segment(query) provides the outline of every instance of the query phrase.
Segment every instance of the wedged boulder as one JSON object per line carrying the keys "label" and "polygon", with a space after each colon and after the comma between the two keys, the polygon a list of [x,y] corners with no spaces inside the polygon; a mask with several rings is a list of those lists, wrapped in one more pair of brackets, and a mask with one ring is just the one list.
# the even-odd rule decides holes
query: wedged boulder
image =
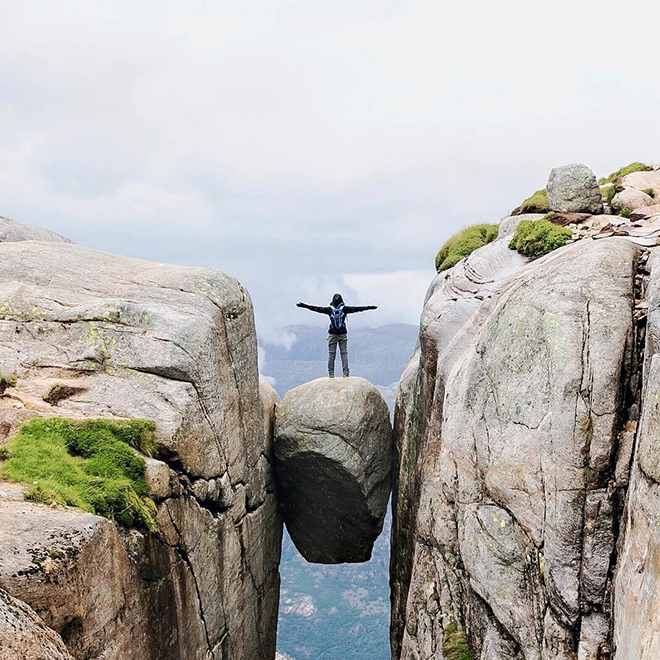
{"label": "wedged boulder", "polygon": [[[127,530],[99,517],[14,500],[11,516],[0,516],[0,542],[14,543],[23,568],[13,571],[0,553],[0,586],[25,602],[61,634],[75,658],[102,657],[106,660],[222,660],[271,660],[274,655],[279,588],[279,562],[282,525],[275,497],[271,435],[272,403],[260,397],[255,327],[250,296],[237,280],[219,271],[154,263],[112,255],[70,244],[27,240],[0,243],[0,371],[11,383],[0,392],[0,445],[24,421],[33,417],[102,418],[147,418],[156,423],[157,456],[147,462],[147,475],[157,508],[157,531]],[[33,565],[29,549],[38,544],[48,552],[54,527],[74,536],[81,525],[90,529],[76,556],[56,557],[47,567]],[[19,519],[31,531],[20,544],[11,519]]]}
{"label": "wedged boulder", "polygon": [[40,227],[24,224],[2,216],[0,216],[0,242],[40,241],[63,243],[72,243],[71,240],[51,230],[45,229]]}
{"label": "wedged boulder", "polygon": [[376,387],[363,378],[321,378],[290,390],[277,406],[275,428],[275,447],[278,495],[287,528],[296,547],[307,561],[321,563],[361,562],[370,559],[373,543],[381,532],[390,491],[391,446],[392,432],[387,405]]}
{"label": "wedged boulder", "polygon": [[24,603],[12,597],[0,588],[0,660],[74,660],[68,652],[60,636],[46,626],[31,608]]}
{"label": "wedged boulder", "polygon": [[393,501],[392,584],[392,656],[398,660],[439,657],[436,652],[457,629],[464,629],[475,659],[538,660],[597,660],[610,645],[609,620],[615,543],[625,484],[616,482],[616,474],[627,474],[629,454],[622,450],[622,426],[627,420],[624,398],[631,372],[636,267],[640,249],[621,238],[576,242],[530,263],[503,249],[504,238],[480,249],[431,284],[421,319],[419,348],[401,380],[395,413],[396,481]]}
{"label": "wedged boulder", "polygon": [[549,206],[552,211],[563,212],[577,212],[595,214],[602,213],[603,205],[602,196],[595,175],[587,166],[580,164],[572,164],[555,168],[551,172],[548,180],[547,187]]}

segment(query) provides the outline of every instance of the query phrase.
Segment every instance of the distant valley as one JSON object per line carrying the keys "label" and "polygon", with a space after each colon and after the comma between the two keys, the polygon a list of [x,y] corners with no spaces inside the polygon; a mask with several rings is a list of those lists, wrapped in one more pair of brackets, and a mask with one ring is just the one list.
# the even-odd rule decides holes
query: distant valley
{"label": "distant valley", "polygon": [[[392,411],[396,384],[412,354],[417,340],[418,326],[406,324],[392,324],[376,328],[365,327],[349,328],[349,360],[351,375],[364,377],[379,387]],[[310,380],[327,375],[327,360],[326,327],[322,323],[315,325],[297,325],[285,327],[283,334],[296,337],[290,348],[260,342],[262,360],[261,369],[263,375],[273,379],[275,388],[281,397],[290,389]],[[341,373],[339,354],[337,356],[336,373]]]}
{"label": "distant valley", "polygon": [[[285,530],[280,568],[282,581],[278,629],[278,660],[390,660],[389,637],[389,557],[391,516],[388,511],[383,532],[375,544],[371,561],[366,563],[329,566],[308,563],[299,554]],[[397,382],[413,351],[417,340],[418,328],[412,325],[397,324],[373,328],[350,328],[349,333],[349,361],[352,375],[364,377],[378,386],[392,412]],[[280,396],[293,387],[327,374],[327,355],[325,326],[296,325],[285,328],[286,336],[295,336],[295,340],[289,349],[268,344],[261,344],[262,374],[274,380],[274,386]],[[337,373],[340,364],[337,356]]]}

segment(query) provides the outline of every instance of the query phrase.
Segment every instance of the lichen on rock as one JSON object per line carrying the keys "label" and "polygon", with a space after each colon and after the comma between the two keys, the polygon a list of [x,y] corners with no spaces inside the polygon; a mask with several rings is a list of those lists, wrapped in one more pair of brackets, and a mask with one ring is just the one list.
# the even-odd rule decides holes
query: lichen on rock
{"label": "lichen on rock", "polygon": [[582,212],[595,214],[602,213],[603,209],[602,197],[596,177],[587,166],[580,164],[572,164],[556,168],[551,171],[546,188],[550,210],[560,212]]}

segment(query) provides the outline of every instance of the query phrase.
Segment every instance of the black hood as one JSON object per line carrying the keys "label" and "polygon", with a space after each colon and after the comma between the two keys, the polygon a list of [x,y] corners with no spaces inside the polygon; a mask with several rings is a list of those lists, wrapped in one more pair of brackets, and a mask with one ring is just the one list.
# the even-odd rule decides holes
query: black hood
{"label": "black hood", "polygon": [[332,307],[336,307],[344,303],[342,296],[338,293],[335,293],[333,297],[331,304]]}

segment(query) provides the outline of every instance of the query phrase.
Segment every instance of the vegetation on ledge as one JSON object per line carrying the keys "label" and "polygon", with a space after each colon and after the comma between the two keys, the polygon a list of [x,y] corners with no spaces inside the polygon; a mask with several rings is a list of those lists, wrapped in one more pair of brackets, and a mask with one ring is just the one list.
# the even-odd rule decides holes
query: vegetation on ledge
{"label": "vegetation on ledge", "polygon": [[513,249],[526,256],[533,257],[540,257],[566,244],[573,234],[570,230],[552,223],[551,221],[542,219],[534,221],[527,220],[519,223],[509,244],[509,248]]}
{"label": "vegetation on ledge", "polygon": [[476,224],[465,228],[448,239],[436,255],[435,266],[438,273],[450,268],[477,249],[493,241],[497,236],[499,228],[497,224]]}
{"label": "vegetation on ledge", "polygon": [[550,210],[549,205],[547,191],[546,189],[542,189],[535,192],[521,203],[518,207],[511,212],[511,215],[520,215],[528,213],[546,213]]}
{"label": "vegetation on ledge", "polygon": [[608,177],[604,177],[599,180],[599,185],[603,185],[609,183],[617,183],[625,176],[634,172],[645,171],[651,171],[653,168],[646,164],[639,162],[634,162],[612,173]]}
{"label": "vegetation on ledge", "polygon": [[600,186],[600,189],[604,204],[610,205],[617,191],[616,187],[613,183],[609,182]]}
{"label": "vegetation on ledge", "polygon": [[26,493],[26,499],[47,503],[56,502],[110,518],[125,526],[138,526],[151,530],[155,529],[155,506],[149,495],[149,488],[145,479],[145,461],[134,449],[151,456],[155,448],[154,423],[147,420],[133,420],[119,421],[98,419],[81,421],[58,419],[35,419],[22,425],[17,435],[13,437],[5,447],[6,462],[2,466],[0,476],[10,481],[32,484]]}
{"label": "vegetation on ledge", "polygon": [[17,381],[17,378],[15,374],[8,376],[3,375],[0,371],[0,395],[3,394],[6,389],[15,386]]}
{"label": "vegetation on ledge", "polygon": [[468,644],[465,632],[461,626],[455,623],[451,623],[445,630],[443,636],[442,649],[443,655],[446,660],[473,660],[473,654]]}

